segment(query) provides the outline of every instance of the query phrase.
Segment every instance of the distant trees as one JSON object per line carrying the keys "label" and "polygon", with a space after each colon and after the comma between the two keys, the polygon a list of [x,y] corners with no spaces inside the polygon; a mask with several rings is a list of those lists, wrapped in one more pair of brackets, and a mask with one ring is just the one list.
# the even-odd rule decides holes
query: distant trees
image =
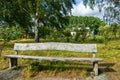
{"label": "distant trees", "polygon": [[98,17],[86,16],[78,16],[80,17],[75,16],[71,16],[70,19],[70,24],[84,24],[86,28],[87,27],[91,30],[89,31],[94,31],[95,36],[96,35],[98,31],[98,29],[101,25],[105,25],[106,23],[99,18]]}
{"label": "distant trees", "polygon": [[76,40],[77,42],[80,37],[80,41],[83,42],[84,42],[87,36],[88,34],[89,36],[89,32],[90,30],[86,28],[85,24],[80,24],[76,25],[76,26],[74,31],[76,32],[75,38],[75,42]]}
{"label": "distant trees", "polygon": [[[80,31],[81,32],[76,34],[76,39],[75,39],[77,42],[79,35],[80,37],[80,33],[82,35],[81,38],[83,42],[87,36],[86,37],[87,33],[90,33],[88,34],[93,36],[94,39],[96,34],[97,35],[99,31],[100,30],[98,30],[100,26],[107,24],[106,23],[100,19],[96,17],[88,16],[78,16],[80,17],[74,16],[70,16],[70,20],[69,25],[71,25],[72,28],[78,28],[76,29],[77,31],[76,32]],[[80,28],[80,30],[77,29]]]}
{"label": "distant trees", "polygon": [[104,39],[105,44],[107,44],[108,41],[112,39],[115,39],[120,38],[120,25],[119,27],[120,24],[115,23],[111,23],[111,25],[107,25],[99,27],[99,35],[103,37]]}
{"label": "distant trees", "polygon": [[99,35],[103,37],[103,41],[105,44],[106,46],[107,44],[110,39],[111,35],[110,26],[106,25],[104,26],[100,26],[99,29]]}
{"label": "distant trees", "polygon": [[68,43],[70,40],[71,35],[70,26],[69,26],[65,28],[63,32],[63,33],[65,36]]}
{"label": "distant trees", "polygon": [[119,27],[117,23],[111,23],[110,27],[112,34],[113,34],[115,39],[117,38],[117,34],[119,29]]}

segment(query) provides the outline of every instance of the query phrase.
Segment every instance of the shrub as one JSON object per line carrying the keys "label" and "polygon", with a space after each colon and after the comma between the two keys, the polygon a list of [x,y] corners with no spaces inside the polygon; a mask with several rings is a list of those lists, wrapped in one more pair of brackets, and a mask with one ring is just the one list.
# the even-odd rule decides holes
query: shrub
{"label": "shrub", "polygon": [[2,42],[3,42],[0,48],[0,56],[2,52],[2,51],[4,48],[7,42],[11,41],[9,40],[13,40],[17,39],[21,37],[23,33],[23,30],[22,29],[18,27],[13,27],[15,26],[11,27],[5,26],[0,26],[0,38],[2,38]]}
{"label": "shrub", "polygon": [[35,71],[40,70],[40,62],[36,61],[36,62],[31,63],[28,67],[27,69],[31,71],[37,70]]}
{"label": "shrub", "polygon": [[104,43],[104,37],[102,36],[96,36],[96,39],[98,43]]}

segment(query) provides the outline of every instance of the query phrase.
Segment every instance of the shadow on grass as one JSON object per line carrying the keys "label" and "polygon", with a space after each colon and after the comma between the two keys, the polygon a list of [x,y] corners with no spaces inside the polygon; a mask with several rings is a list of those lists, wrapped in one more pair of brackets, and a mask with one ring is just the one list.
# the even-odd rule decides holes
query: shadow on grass
{"label": "shadow on grass", "polygon": [[81,70],[79,71],[84,70],[85,70],[89,72],[89,71],[93,71],[93,68],[92,63],[90,63],[84,62],[86,63],[80,62],[65,62],[55,61],[51,61],[47,62],[49,61],[45,62],[44,61],[42,62],[34,62],[27,66],[28,68],[28,70],[32,70],[43,71],[47,70],[52,71],[56,70],[59,71],[73,70]]}
{"label": "shadow on grass", "polygon": [[115,63],[100,63],[99,66],[99,70],[100,74],[106,72],[117,72],[111,67],[115,65]]}
{"label": "shadow on grass", "polygon": [[[88,74],[92,72],[93,72],[93,68],[92,63],[86,62],[68,62],[54,61],[43,61],[37,62],[39,61],[33,61],[31,64],[27,65],[26,66],[28,70],[33,71],[56,71],[60,72],[70,70],[75,70],[76,72],[76,70],[80,72],[83,70],[87,71]],[[101,74],[107,72],[117,72],[113,69],[112,68],[113,65],[114,67],[115,63],[100,63],[99,66],[99,74]],[[20,66],[13,69],[18,69],[18,70],[23,68],[23,66]],[[24,65],[23,63],[22,65]]]}

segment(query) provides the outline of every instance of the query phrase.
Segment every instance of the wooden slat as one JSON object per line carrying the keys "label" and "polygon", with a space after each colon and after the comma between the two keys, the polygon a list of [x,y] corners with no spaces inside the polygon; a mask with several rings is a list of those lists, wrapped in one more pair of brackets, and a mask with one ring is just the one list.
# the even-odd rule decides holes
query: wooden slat
{"label": "wooden slat", "polygon": [[92,62],[97,62],[102,60],[102,58],[82,58],[68,57],[50,57],[44,56],[46,57],[42,56],[33,56],[19,55],[7,55],[4,57],[13,58],[17,58],[30,59],[34,59],[43,60],[56,61],[85,61],[89,62],[87,61]]}
{"label": "wooden slat", "polygon": [[15,43],[14,48],[14,50],[63,50],[68,51],[83,52],[97,52],[97,49],[96,44],[80,44],[66,43],[51,42],[47,42],[49,43]]}

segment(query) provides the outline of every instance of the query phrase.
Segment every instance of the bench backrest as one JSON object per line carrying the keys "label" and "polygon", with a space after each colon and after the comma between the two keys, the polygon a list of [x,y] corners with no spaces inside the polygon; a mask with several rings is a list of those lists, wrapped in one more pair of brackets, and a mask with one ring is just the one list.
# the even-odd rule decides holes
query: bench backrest
{"label": "bench backrest", "polygon": [[[15,49],[18,53],[18,50],[63,50],[67,51],[82,52],[86,52],[97,53],[97,48],[96,44],[81,44],[69,43],[65,43],[51,42],[48,42],[44,43],[15,43],[14,47],[14,51]],[[95,54],[92,56],[95,57]],[[17,52],[16,54],[18,54]]]}

